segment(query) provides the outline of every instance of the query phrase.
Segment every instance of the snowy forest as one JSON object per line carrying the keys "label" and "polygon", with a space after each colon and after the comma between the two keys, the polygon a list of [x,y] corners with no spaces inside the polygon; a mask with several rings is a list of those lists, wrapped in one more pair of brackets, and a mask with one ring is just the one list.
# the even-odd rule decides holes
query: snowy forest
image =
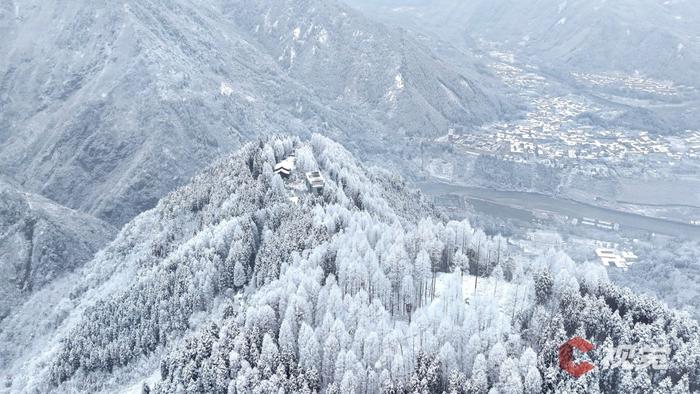
{"label": "snowy forest", "polygon": [[585,393],[700,394],[700,0],[163,0],[90,1],[0,0],[0,394],[104,393],[149,394],[555,394]]}
{"label": "snowy forest", "polygon": [[[42,346],[22,347],[22,320],[9,322],[16,328],[2,333],[2,355],[14,357],[27,368],[3,382],[5,389],[42,392],[107,391],[133,383],[143,393],[578,393],[615,392],[646,393],[687,393],[700,391],[700,332],[694,319],[655,300],[612,285],[601,267],[575,262],[562,252],[544,251],[535,259],[523,257],[501,236],[490,237],[467,222],[448,221],[418,192],[410,191],[397,175],[364,166],[339,144],[317,134],[305,142],[296,137],[269,137],[245,145],[238,153],[218,162],[127,225],[108,247],[74,276],[67,301],[54,301],[41,291],[33,299],[46,304],[47,310],[62,309],[43,339],[31,338]],[[665,370],[604,368],[606,350],[625,344],[671,348],[668,366]],[[558,347],[574,335],[584,337],[598,346],[585,356],[599,367],[577,380],[558,367]],[[302,174],[318,170],[326,181],[321,193],[306,192]],[[275,164],[294,155],[295,169],[287,179],[274,172]]]}

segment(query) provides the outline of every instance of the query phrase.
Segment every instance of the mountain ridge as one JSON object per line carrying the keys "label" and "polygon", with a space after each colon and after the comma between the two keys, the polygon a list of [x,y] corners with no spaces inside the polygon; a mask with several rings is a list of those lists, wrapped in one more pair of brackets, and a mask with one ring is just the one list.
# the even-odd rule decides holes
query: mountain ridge
{"label": "mountain ridge", "polygon": [[[18,4],[16,18],[11,2],[7,2],[0,25],[9,35],[1,47],[0,82],[1,171],[11,175],[25,187],[69,207],[87,212],[119,226],[143,210],[153,207],[158,199],[211,162],[260,134],[286,132],[309,136],[308,129],[350,143],[353,150],[365,153],[378,152],[387,140],[403,145],[403,134],[441,133],[453,122],[481,123],[497,117],[508,108],[499,98],[483,93],[472,80],[470,89],[460,88],[454,73],[420,45],[410,44],[419,54],[415,61],[423,70],[437,68],[437,75],[421,76],[428,84],[413,78],[387,96],[386,90],[399,83],[393,71],[389,78],[377,78],[382,64],[374,64],[367,73],[359,66],[347,74],[375,93],[354,98],[338,98],[333,94],[324,94],[323,82],[335,78],[354,54],[345,54],[337,49],[317,64],[307,52],[311,73],[292,73],[277,58],[277,49],[250,35],[247,23],[225,9],[235,6],[236,14],[254,13],[267,3],[275,13],[298,3],[233,2],[225,4],[215,1],[206,6],[194,6],[185,2],[150,1],[99,6],[92,3],[48,4],[39,2]],[[375,33],[375,41],[384,43],[377,47],[354,47],[377,59],[395,52],[393,35],[382,35],[387,29],[356,14],[349,25],[327,33],[337,40],[353,41],[353,24]],[[457,100],[435,80],[440,77],[462,95]],[[389,99],[397,103],[399,111],[391,117],[383,115]],[[334,20],[328,10],[315,16],[322,21]],[[47,31],[41,40],[29,40],[35,31]],[[327,6],[334,12],[343,10],[337,2]],[[334,93],[342,92],[346,86],[333,84]],[[292,29],[273,33],[293,35]],[[412,38],[403,36],[401,40],[412,43]],[[443,103],[448,103],[450,110],[442,110]],[[304,14],[290,14],[300,20]],[[459,101],[470,103],[460,108]]]}
{"label": "mountain ridge", "polygon": [[[43,289],[12,316],[0,323],[0,372],[8,392],[120,391],[135,390],[210,392],[288,391],[377,392],[383,390],[468,393],[498,387],[519,387],[530,392],[554,392],[586,388],[601,391],[624,387],[635,392],[655,383],[666,392],[691,392],[700,386],[696,372],[700,361],[691,351],[700,341],[698,323],[650,298],[610,285],[601,266],[575,263],[562,252],[548,251],[529,259],[508,248],[505,238],[488,236],[466,222],[448,222],[420,194],[409,190],[397,175],[367,168],[340,145],[317,134],[306,142],[294,137],[272,137],[247,144],[235,155],[222,159],[125,226],[116,239],[92,261],[51,289]],[[581,381],[567,379],[555,360],[559,345],[575,334],[589,338],[607,349],[620,344],[652,343],[672,347],[668,372],[642,373],[596,373]],[[317,170],[326,181],[320,195],[306,190],[305,175]],[[288,179],[273,173],[274,164],[294,154],[295,168]],[[603,362],[604,351],[590,355],[595,362]],[[38,328],[31,333],[23,329],[30,320]]]}
{"label": "mountain ridge", "polygon": [[116,231],[113,227],[88,215],[68,209],[41,197],[25,192],[13,185],[0,180],[0,271],[0,294],[2,294],[0,305],[0,321],[10,314],[14,309],[35,292],[50,284],[56,279],[72,271],[91,259],[100,248],[112,239]]}
{"label": "mountain ridge", "polygon": [[451,0],[441,0],[437,2],[415,1],[391,1],[369,2],[361,0],[350,0],[348,3],[366,11],[375,10],[385,19],[408,24],[422,33],[436,33],[443,39],[460,47],[470,46],[478,39],[497,43],[539,65],[554,69],[596,73],[620,71],[629,74],[639,73],[644,76],[662,80],[671,80],[677,84],[697,87],[700,76],[696,71],[700,60],[696,55],[698,30],[696,21],[700,16],[700,9],[695,2],[685,1],[579,1],[539,0],[530,5],[513,0],[458,2]]}

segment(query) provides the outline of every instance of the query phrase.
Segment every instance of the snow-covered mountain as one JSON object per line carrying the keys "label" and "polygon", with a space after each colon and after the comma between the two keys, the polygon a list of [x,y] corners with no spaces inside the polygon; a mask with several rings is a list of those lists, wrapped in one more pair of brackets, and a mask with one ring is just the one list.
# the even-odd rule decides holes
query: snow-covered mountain
{"label": "snow-covered mountain", "polygon": [[503,111],[503,103],[482,89],[479,80],[491,80],[487,74],[464,75],[451,69],[403,32],[386,28],[333,1],[217,1],[198,2],[152,0],[123,2],[8,0],[0,2],[0,170],[31,190],[69,207],[90,213],[119,226],[149,207],[211,161],[257,135],[278,132],[307,134],[310,129],[350,143],[353,149],[364,154],[385,152],[390,142],[399,143],[404,135],[437,135],[454,123],[474,124],[493,119]]}
{"label": "snow-covered mountain", "polygon": [[371,21],[364,16],[335,2],[317,1],[268,0],[255,2],[253,7],[249,1],[235,1],[226,12],[246,29],[252,38],[263,45],[295,79],[302,81],[329,102],[347,102],[358,109],[404,133],[421,136],[430,135],[424,130],[444,129],[453,124],[471,125],[493,117],[493,110],[500,105],[489,92],[485,92],[481,86],[489,77],[474,70],[468,76],[457,73],[403,30],[389,28]]}
{"label": "snow-covered mountain", "polygon": [[350,4],[379,13],[387,18],[409,24],[417,30],[439,34],[442,38],[457,44],[464,43],[470,44],[479,39],[501,43],[536,63],[556,69],[584,72],[608,72],[619,71],[631,74],[639,72],[643,75],[697,87],[700,82],[700,5],[697,1],[621,0],[612,1],[602,0],[539,0],[533,1],[511,0],[381,0],[377,1],[347,0]]}
{"label": "snow-covered mountain", "polygon": [[[662,392],[691,392],[700,389],[700,332],[697,323],[647,297],[638,296],[609,284],[602,269],[575,263],[561,253],[547,252],[532,260],[509,248],[507,240],[488,237],[465,222],[448,222],[418,193],[409,191],[398,176],[366,167],[338,144],[316,134],[307,143],[295,138],[270,138],[247,144],[238,154],[223,159],[126,225],[114,242],[78,271],[37,292],[0,325],[0,392],[74,392],[133,391],[225,393],[280,392],[425,392],[484,393],[492,389],[519,392],[650,392],[652,385]],[[671,347],[667,371],[597,370],[576,381],[560,369],[557,362],[558,347],[575,334],[599,343],[601,349],[588,354],[601,367],[607,351],[621,344]],[[294,167],[288,179],[272,173],[275,163],[294,155]],[[324,179],[321,192],[309,191],[307,176]]]}
{"label": "snow-covered mountain", "polygon": [[65,208],[39,196],[21,191],[15,186],[0,179],[0,320],[4,319],[18,305],[33,293],[48,285],[55,279],[80,266],[94,257],[95,253],[113,239],[116,231],[112,226],[88,215]]}

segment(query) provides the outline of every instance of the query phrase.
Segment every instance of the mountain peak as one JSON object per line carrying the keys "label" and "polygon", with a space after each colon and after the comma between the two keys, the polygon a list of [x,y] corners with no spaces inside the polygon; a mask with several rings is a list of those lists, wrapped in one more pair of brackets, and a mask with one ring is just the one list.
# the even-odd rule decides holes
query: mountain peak
{"label": "mountain peak", "polygon": [[[308,391],[377,392],[383,387],[435,391],[448,384],[465,391],[470,385],[517,384],[537,393],[548,384],[566,390],[567,380],[551,380],[561,371],[553,355],[568,336],[583,330],[605,347],[617,337],[602,322],[615,321],[615,329],[636,345],[642,340],[627,336],[634,330],[654,334],[659,341],[678,346],[669,359],[681,375],[690,373],[695,366],[683,356],[699,338],[698,324],[646,297],[639,297],[608,283],[600,267],[576,264],[563,253],[550,252],[532,261],[511,251],[502,237],[490,237],[465,222],[446,222],[419,194],[409,191],[397,176],[366,168],[339,144],[317,134],[306,143],[296,138],[274,137],[247,144],[235,155],[222,159],[125,226],[115,241],[77,272],[52,288],[38,292],[18,311],[1,324],[0,336],[8,389],[16,391],[118,391],[144,387],[165,393],[183,389],[195,392],[243,392],[264,387],[292,392]],[[23,329],[30,313],[36,315],[37,309],[52,322],[29,334]],[[623,378],[597,379],[599,386],[624,384]],[[662,373],[670,385],[695,385]],[[503,362],[512,372],[496,373]],[[660,333],[657,327],[678,327]],[[476,369],[469,379],[464,371]]]}

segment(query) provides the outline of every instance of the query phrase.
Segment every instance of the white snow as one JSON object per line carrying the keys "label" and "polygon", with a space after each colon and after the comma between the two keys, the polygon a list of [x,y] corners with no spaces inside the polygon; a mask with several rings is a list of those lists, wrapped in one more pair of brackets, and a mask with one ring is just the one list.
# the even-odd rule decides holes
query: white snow
{"label": "white snow", "polygon": [[143,387],[144,383],[148,384],[150,388],[151,387],[155,387],[161,380],[160,370],[156,369],[148,376],[144,379],[142,379],[130,386],[123,389],[122,394],[139,394],[143,393]]}
{"label": "white snow", "polygon": [[417,8],[412,6],[401,6],[399,7],[395,7],[391,9],[392,12],[401,13],[406,13],[416,11]]}
{"label": "white snow", "polygon": [[683,43],[679,43],[677,47],[677,51],[680,52],[682,52],[684,48],[684,44]]}
{"label": "white snow", "polygon": [[401,75],[400,73],[396,75],[395,80],[395,88],[399,90],[403,90],[405,86],[404,80],[402,74]]}
{"label": "white snow", "polygon": [[328,41],[329,35],[328,37],[328,32],[324,29],[322,29],[319,34],[318,37],[318,42],[322,44],[326,44]]}
{"label": "white snow", "polygon": [[394,83],[390,89],[386,92],[385,98],[388,102],[392,104],[396,104],[397,96],[403,91],[405,87],[405,83],[403,77],[401,73],[400,73],[395,76]]}
{"label": "white snow", "polygon": [[[465,274],[462,279],[462,294],[465,300],[468,300],[475,297],[483,297],[496,298],[502,312],[510,312],[513,307],[516,297],[520,299],[525,298],[524,289],[519,289],[520,294],[516,294],[514,284],[503,279],[497,280],[491,277],[479,277],[478,279],[474,276]],[[439,298],[441,293],[444,292],[448,280],[453,273],[438,273],[436,278],[435,291],[435,297]]]}
{"label": "white snow", "polygon": [[457,94],[449,87],[446,85],[441,81],[439,81],[440,85],[447,96],[454,104],[458,106],[462,106],[461,100]]}
{"label": "white snow", "polygon": [[561,14],[566,8],[568,4],[566,0],[558,5],[558,13]]}
{"label": "white snow", "polygon": [[230,96],[233,92],[234,91],[232,87],[228,84],[225,82],[221,82],[220,89],[220,94],[223,96]]}
{"label": "white snow", "polygon": [[263,21],[264,25],[266,28],[270,26],[270,22],[269,20],[271,9],[272,8],[268,8],[267,11],[264,16]]}
{"label": "white snow", "polygon": [[292,35],[294,41],[300,40],[299,39],[301,34],[301,30],[300,27],[297,27],[293,30]]}
{"label": "white snow", "polygon": [[562,25],[566,24],[567,20],[567,17],[564,17],[560,19],[557,23],[557,25]]}

